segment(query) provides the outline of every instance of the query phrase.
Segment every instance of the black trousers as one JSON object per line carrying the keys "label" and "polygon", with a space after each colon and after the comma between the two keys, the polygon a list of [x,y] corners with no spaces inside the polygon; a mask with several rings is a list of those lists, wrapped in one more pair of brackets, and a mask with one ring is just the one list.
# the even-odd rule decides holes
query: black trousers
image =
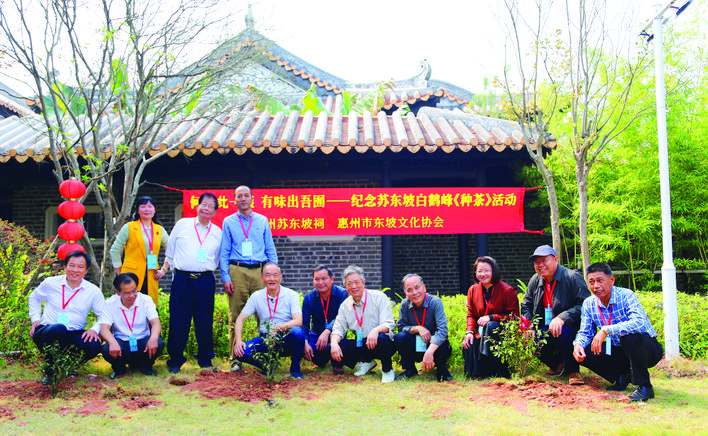
{"label": "black trousers", "polygon": [[611,346],[611,356],[606,355],[604,343],[600,354],[596,355],[592,352],[590,344],[585,348],[586,358],[579,364],[594,372],[610,382],[616,382],[620,375],[630,373],[632,384],[639,386],[651,386],[648,369],[655,366],[663,356],[663,349],[655,337],[651,337],[645,333],[636,333],[620,337],[620,346]]}
{"label": "black trousers", "polygon": [[366,348],[366,337],[364,337],[364,343],[362,347],[356,347],[356,340],[348,339],[343,339],[339,344],[343,354],[342,363],[350,368],[354,368],[357,362],[369,362],[375,359],[380,359],[383,373],[392,370],[392,357],[394,350],[394,344],[387,334],[381,332],[378,337],[377,346],[373,349]]}

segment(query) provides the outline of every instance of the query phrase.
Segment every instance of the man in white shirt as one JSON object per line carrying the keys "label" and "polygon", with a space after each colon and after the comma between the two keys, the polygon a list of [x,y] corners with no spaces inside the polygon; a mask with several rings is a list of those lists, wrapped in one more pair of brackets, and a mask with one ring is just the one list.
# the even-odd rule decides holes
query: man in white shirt
{"label": "man in white shirt", "polygon": [[156,375],[153,369],[154,360],[161,355],[165,345],[160,337],[161,326],[154,301],[148,295],[140,293],[137,288],[138,278],[134,273],[121,273],[112,281],[117,294],[106,300],[103,319],[101,319],[101,336],[106,342],[102,347],[102,353],[105,360],[111,364],[113,372],[109,378],[114,379],[126,373],[126,365],[133,367],[138,366],[143,374],[152,376]]}
{"label": "man in white shirt", "polygon": [[[254,358],[254,354],[267,350],[263,344],[263,336],[268,333],[269,325],[271,333],[282,335],[282,340],[280,344],[280,356],[291,356],[290,375],[296,379],[302,379],[300,364],[306,337],[302,325],[302,312],[298,294],[291,289],[281,286],[282,274],[278,265],[270,262],[265,264],[261,274],[261,278],[266,287],[252,294],[236,320],[234,354],[239,367],[244,363],[248,363],[262,369],[262,364]],[[259,328],[261,335],[246,342],[242,340],[243,325],[248,318],[255,313],[260,321]]]}
{"label": "man in white shirt", "polygon": [[[57,343],[63,348],[73,346],[83,353],[83,361],[85,362],[97,356],[101,348],[101,342],[99,337],[100,325],[97,321],[89,330],[84,330],[87,315],[91,309],[100,320],[103,312],[104,298],[99,288],[84,279],[92,259],[83,251],[75,251],[68,254],[63,261],[65,274],[47,278],[29,295],[28,302],[31,322],[30,335],[42,354],[47,346]],[[53,373],[48,370],[42,380],[42,385],[51,385]],[[52,359],[47,354],[45,360]]]}
{"label": "man in white shirt", "polygon": [[[390,301],[386,295],[379,291],[366,289],[363,269],[356,266],[349,266],[343,271],[344,284],[349,295],[340,306],[333,328],[331,336],[331,358],[351,368],[358,362],[358,369],[353,375],[358,376],[364,376],[376,366],[374,359],[380,359],[382,367],[382,384],[394,381],[395,375],[392,365],[392,356],[395,351],[393,341],[394,320]],[[355,334],[356,339],[345,339],[347,334],[350,330]]]}
{"label": "man in white shirt", "polygon": [[178,373],[186,360],[184,354],[192,319],[198,348],[196,356],[198,365],[202,368],[211,369],[214,355],[213,336],[213,323],[214,299],[216,284],[213,272],[218,266],[222,232],[218,226],[211,222],[217,211],[218,203],[217,197],[210,193],[203,193],[199,199],[196,218],[184,218],[178,221],[173,229],[166,251],[166,261],[174,270],[169,304],[170,314],[167,348],[170,358],[167,362],[168,370],[172,373]]}

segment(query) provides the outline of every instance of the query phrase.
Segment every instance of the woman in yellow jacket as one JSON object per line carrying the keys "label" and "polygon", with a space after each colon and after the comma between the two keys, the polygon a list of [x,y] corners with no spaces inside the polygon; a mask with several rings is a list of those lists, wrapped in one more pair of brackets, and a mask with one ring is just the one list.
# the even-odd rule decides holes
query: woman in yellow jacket
{"label": "woman in yellow jacket", "polygon": [[[153,199],[148,196],[142,196],[136,202],[136,211],[133,217],[134,221],[129,222],[122,227],[110,251],[112,262],[117,274],[131,272],[137,275],[139,279],[138,288],[141,292],[150,296],[157,306],[158,300],[158,280],[164,276],[169,266],[166,261],[158,270],[158,255],[160,248],[166,248],[169,236],[155,216],[156,205]],[[121,253],[125,249],[124,261],[121,263]]]}

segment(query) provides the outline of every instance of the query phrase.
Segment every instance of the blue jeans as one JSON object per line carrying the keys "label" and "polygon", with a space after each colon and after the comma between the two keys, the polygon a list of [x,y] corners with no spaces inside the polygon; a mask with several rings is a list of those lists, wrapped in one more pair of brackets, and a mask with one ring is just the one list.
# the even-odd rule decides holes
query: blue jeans
{"label": "blue jeans", "polygon": [[[297,326],[289,329],[288,333],[283,338],[279,346],[279,356],[291,356],[290,374],[300,373],[300,362],[304,349],[304,345],[306,337],[302,328]],[[260,369],[263,369],[261,362],[254,358],[254,354],[265,352],[266,348],[263,342],[264,334],[245,342],[246,346],[243,356],[235,358],[237,361],[250,364]]]}

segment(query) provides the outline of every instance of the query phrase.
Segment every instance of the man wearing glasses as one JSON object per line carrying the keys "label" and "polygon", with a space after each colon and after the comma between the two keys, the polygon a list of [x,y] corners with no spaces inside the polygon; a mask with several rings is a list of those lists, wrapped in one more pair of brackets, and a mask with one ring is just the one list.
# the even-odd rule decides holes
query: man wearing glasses
{"label": "man wearing glasses", "polygon": [[[364,376],[376,366],[374,359],[380,359],[382,367],[382,383],[393,382],[395,375],[392,365],[394,320],[390,301],[386,295],[379,291],[366,289],[363,269],[356,266],[349,266],[343,271],[344,284],[349,296],[340,306],[333,328],[331,338],[331,353],[332,359],[352,368],[359,362],[358,369],[353,375],[358,376]],[[345,339],[348,331],[354,332],[355,339]]]}

